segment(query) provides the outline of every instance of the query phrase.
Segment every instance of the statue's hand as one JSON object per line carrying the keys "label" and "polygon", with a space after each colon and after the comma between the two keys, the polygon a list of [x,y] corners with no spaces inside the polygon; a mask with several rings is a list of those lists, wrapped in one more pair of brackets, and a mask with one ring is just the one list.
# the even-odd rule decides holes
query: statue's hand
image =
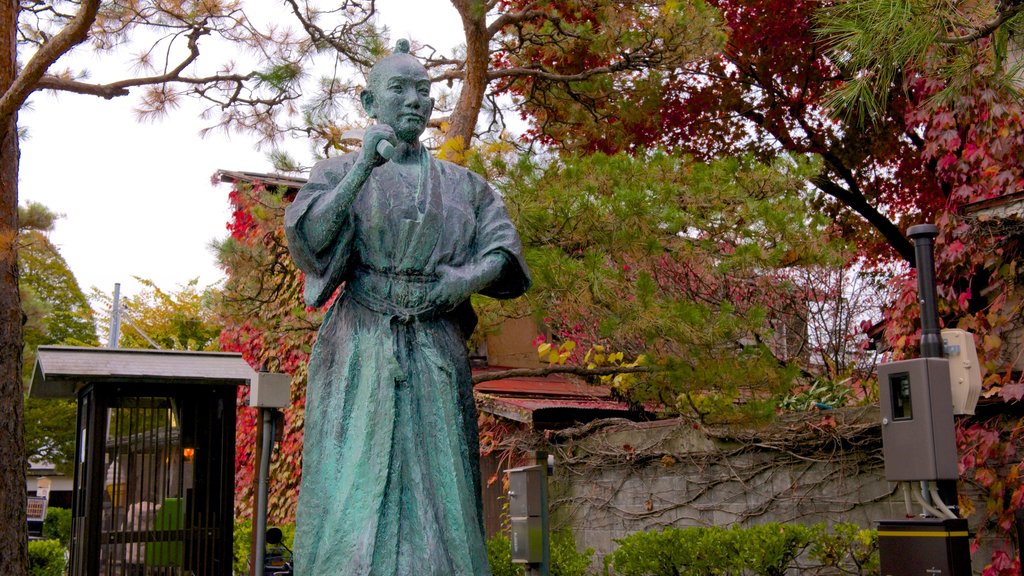
{"label": "statue's hand", "polygon": [[471,264],[457,267],[441,265],[435,269],[439,277],[430,296],[431,302],[439,309],[445,311],[453,310],[460,304],[471,296],[476,290],[477,279],[478,275]]}
{"label": "statue's hand", "polygon": [[362,161],[366,162],[369,166],[376,167],[383,165],[389,160],[382,156],[379,152],[378,144],[382,141],[388,141],[393,145],[397,145],[397,137],[392,127],[386,124],[374,124],[367,128],[364,135],[361,156]]}

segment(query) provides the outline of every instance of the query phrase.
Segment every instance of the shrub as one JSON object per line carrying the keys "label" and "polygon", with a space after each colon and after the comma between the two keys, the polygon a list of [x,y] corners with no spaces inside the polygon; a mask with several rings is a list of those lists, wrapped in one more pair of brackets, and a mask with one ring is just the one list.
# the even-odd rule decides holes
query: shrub
{"label": "shrub", "polygon": [[492,576],[523,576],[524,570],[522,566],[517,564],[513,564],[511,560],[511,543],[508,537],[503,534],[499,533],[487,541],[486,545],[489,564],[492,572]]}
{"label": "shrub", "polygon": [[68,548],[70,544],[72,521],[71,510],[63,508],[48,508],[43,525],[43,538],[49,539],[58,540],[64,548]]}
{"label": "shrub", "polygon": [[635,533],[619,541],[620,547],[605,559],[606,572],[624,576],[781,576],[795,570],[802,574],[852,574],[857,575],[878,574],[877,533],[872,530],[862,530],[854,524],[838,524],[830,531],[821,526],[770,523],[756,526],[727,528],[711,527],[668,528],[660,532]]}
{"label": "shrub", "polygon": [[797,557],[806,549],[815,538],[820,529],[797,524],[785,524],[771,523],[743,528],[735,527],[732,531],[736,533],[734,540],[739,551],[740,563],[746,568],[758,576],[784,576]]}
{"label": "shrub", "polygon": [[853,523],[840,523],[833,526],[831,532],[822,530],[816,541],[811,545],[809,555],[812,560],[819,563],[824,570],[819,570],[819,573],[860,574],[875,574],[879,573],[878,535],[876,530],[862,529]]}
{"label": "shrub", "polygon": [[660,532],[645,532],[635,533],[619,541],[620,547],[605,560],[606,569],[610,564],[617,574],[624,576],[728,576],[740,574],[739,553],[735,540],[736,532],[718,528],[689,527],[681,529],[667,528]]}
{"label": "shrub", "polygon": [[550,536],[550,576],[585,576],[588,572],[594,552],[593,548],[589,548],[582,552],[578,552],[575,537],[570,529],[563,529],[552,532]]}
{"label": "shrub", "polygon": [[35,540],[28,543],[29,565],[28,576],[62,576],[65,568],[65,547],[57,540]]}
{"label": "shrub", "polygon": [[[583,552],[577,552],[575,539],[570,529],[552,531],[550,538],[550,576],[587,576],[594,550],[590,548]],[[509,538],[503,534],[498,534],[487,541],[487,549],[488,559],[493,576],[521,576],[525,573],[523,566],[511,563],[511,544]]]}

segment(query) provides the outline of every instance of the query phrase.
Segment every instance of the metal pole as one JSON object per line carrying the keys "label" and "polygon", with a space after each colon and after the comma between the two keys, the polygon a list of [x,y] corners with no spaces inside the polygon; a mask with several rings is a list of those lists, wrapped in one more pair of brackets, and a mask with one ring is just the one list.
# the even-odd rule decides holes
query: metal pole
{"label": "metal pole", "polygon": [[259,473],[257,499],[257,507],[254,528],[256,543],[256,547],[254,559],[255,573],[262,576],[265,558],[269,469],[273,440],[275,435],[274,431],[275,409],[271,408],[259,408],[262,421],[263,435],[259,466]]}
{"label": "metal pole", "polygon": [[115,283],[113,298],[113,306],[111,316],[109,335],[108,348],[118,348],[119,335],[120,331],[120,283]]}
{"label": "metal pole", "polygon": [[[919,224],[909,228],[906,235],[914,241],[915,249],[915,267],[917,271],[917,279],[921,321],[921,331],[920,352],[922,358],[944,358],[944,348],[938,323],[937,291],[934,268],[934,240],[938,234],[938,228],[932,224]],[[957,512],[958,495],[955,481],[935,481],[939,495],[944,503]],[[921,495],[925,502],[933,504],[926,482],[921,482]]]}
{"label": "metal pole", "polygon": [[926,358],[940,358],[944,357],[941,335],[938,325],[938,315],[934,266],[933,240],[938,234],[938,228],[931,224],[920,224],[909,228],[907,234],[915,243],[915,254],[922,332],[920,344],[921,357]]}

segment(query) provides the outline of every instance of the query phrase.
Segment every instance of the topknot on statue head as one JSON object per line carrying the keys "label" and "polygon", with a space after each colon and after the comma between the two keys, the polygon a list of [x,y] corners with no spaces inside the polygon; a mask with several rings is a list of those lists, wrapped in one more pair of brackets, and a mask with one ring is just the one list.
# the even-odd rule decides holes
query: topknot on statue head
{"label": "topknot on statue head", "polygon": [[383,58],[374,64],[369,73],[368,80],[368,86],[372,90],[376,83],[381,80],[382,71],[386,69],[390,70],[399,65],[411,65],[423,71],[426,76],[426,69],[416,57],[410,54],[411,45],[408,40],[403,38],[396,41],[395,47],[392,54]]}

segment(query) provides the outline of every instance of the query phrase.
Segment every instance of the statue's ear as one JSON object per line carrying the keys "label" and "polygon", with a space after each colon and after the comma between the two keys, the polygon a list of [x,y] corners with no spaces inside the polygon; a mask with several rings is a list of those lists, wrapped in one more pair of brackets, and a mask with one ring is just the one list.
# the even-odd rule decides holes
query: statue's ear
{"label": "statue's ear", "polygon": [[374,107],[375,101],[373,93],[369,89],[365,89],[360,92],[360,100],[364,109],[364,110],[371,119],[376,119],[376,113]]}

